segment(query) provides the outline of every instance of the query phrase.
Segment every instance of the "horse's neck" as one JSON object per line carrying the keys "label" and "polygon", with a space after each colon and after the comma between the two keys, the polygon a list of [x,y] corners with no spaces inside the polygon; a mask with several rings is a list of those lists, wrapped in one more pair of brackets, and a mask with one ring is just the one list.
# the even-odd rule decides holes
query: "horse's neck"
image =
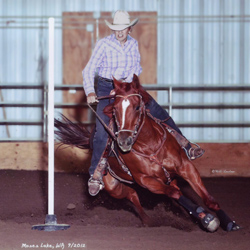
{"label": "horse's neck", "polygon": [[150,152],[157,150],[161,144],[164,139],[165,141],[164,134],[165,134],[164,129],[161,125],[157,124],[154,120],[150,118],[145,114],[145,120],[137,139],[133,147],[135,149],[134,150]]}

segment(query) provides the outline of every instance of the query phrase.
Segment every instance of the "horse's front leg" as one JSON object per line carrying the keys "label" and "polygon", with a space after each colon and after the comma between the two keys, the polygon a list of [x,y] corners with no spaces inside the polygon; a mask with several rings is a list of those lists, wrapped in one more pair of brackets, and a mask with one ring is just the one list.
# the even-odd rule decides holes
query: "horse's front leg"
{"label": "horse's front leg", "polygon": [[204,228],[211,232],[215,232],[219,226],[219,220],[215,217],[208,213],[201,207],[194,203],[190,200],[184,196],[182,194],[179,188],[174,184],[166,185],[162,180],[162,179],[144,175],[143,175],[136,179],[136,182],[145,188],[146,188],[152,192],[158,194],[162,194],[166,195],[171,198],[175,199],[178,203],[188,210],[190,214],[192,214],[195,218],[199,220]]}
{"label": "horse's front leg", "polygon": [[217,201],[215,201],[214,197],[210,195],[203,183],[203,182],[198,171],[193,164],[189,161],[183,158],[183,162],[182,166],[177,169],[177,171],[178,175],[185,179],[190,185],[197,194],[202,198],[205,205],[210,209],[216,212],[217,215],[220,220],[222,228],[226,230],[227,231],[237,230],[240,228],[239,227],[235,222],[231,220],[227,214],[221,209]]}
{"label": "horse's front leg", "polygon": [[209,194],[202,180],[198,171],[195,167],[191,162],[187,160],[183,160],[183,163],[181,167],[177,168],[177,174],[189,183],[193,190],[202,198],[205,205],[210,209],[214,211],[216,211],[220,210],[220,207],[218,203],[214,198],[214,197]]}
{"label": "horse's front leg", "polygon": [[150,218],[145,212],[140,203],[139,198],[137,192],[133,189],[122,183],[113,177],[108,173],[103,179],[103,180],[105,184],[105,190],[113,197],[117,199],[123,199],[125,198],[132,202],[134,206],[136,211],[140,217],[144,225],[149,226],[151,225],[151,221]]}

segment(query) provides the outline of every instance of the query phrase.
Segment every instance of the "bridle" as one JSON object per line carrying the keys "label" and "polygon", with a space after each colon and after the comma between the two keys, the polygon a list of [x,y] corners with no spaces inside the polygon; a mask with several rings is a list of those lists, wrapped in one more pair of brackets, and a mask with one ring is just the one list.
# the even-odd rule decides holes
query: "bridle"
{"label": "bridle", "polygon": [[121,98],[126,99],[132,96],[138,96],[140,99],[140,104],[139,108],[140,112],[139,116],[135,125],[135,129],[133,130],[120,129],[120,125],[118,121],[115,113],[113,109],[113,112],[114,116],[118,129],[118,131],[114,133],[112,129],[109,128],[102,119],[97,113],[91,106],[88,102],[87,104],[91,110],[95,113],[96,116],[114,141],[116,141],[118,136],[120,132],[130,132],[132,133],[133,143],[135,142],[143,125],[145,121],[145,116],[144,116],[143,121],[141,126],[140,127],[141,118],[142,114],[146,113],[145,112],[145,104],[142,99],[142,96],[139,94],[130,94],[125,96],[121,95],[113,95],[97,97],[97,99],[110,99],[118,97]]}
{"label": "bridle", "polygon": [[143,114],[145,113],[145,105],[140,94],[130,94],[125,96],[123,95],[118,95],[114,96],[117,98],[118,97],[123,99],[126,100],[130,97],[137,96],[140,98],[140,102],[139,109],[140,112],[136,123],[134,129],[134,130],[125,129],[121,128],[121,126],[117,118],[115,111],[115,109],[113,109],[113,114],[118,130],[119,131],[115,132],[116,137],[118,137],[121,132],[128,132],[132,133],[132,143],[133,145],[136,140],[143,125],[145,120],[145,116],[144,116],[142,124],[140,127],[142,115]]}

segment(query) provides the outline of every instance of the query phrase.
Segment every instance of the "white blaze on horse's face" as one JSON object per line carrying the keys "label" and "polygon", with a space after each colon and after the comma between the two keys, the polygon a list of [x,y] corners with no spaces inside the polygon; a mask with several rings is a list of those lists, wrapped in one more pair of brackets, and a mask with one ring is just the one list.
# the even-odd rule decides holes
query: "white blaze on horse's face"
{"label": "white blaze on horse's face", "polygon": [[123,129],[125,124],[125,117],[126,111],[129,105],[130,105],[130,101],[128,99],[124,99],[122,102],[122,124],[121,129]]}

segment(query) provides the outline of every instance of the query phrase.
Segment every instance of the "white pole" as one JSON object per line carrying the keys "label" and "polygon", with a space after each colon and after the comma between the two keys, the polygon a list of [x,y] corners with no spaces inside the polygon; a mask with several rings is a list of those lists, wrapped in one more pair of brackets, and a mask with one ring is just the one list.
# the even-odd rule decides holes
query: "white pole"
{"label": "white pole", "polygon": [[53,216],[54,212],[54,18],[49,18],[48,23],[49,21],[49,58],[48,67],[49,65],[48,72],[48,214]]}
{"label": "white pole", "polygon": [[45,219],[45,224],[41,224],[32,226],[32,229],[48,231],[65,230],[69,228],[70,226],[66,224],[57,224],[57,219],[55,214],[54,216],[54,18],[48,18],[49,30],[49,53],[48,68],[49,66],[48,73],[48,213]]}

